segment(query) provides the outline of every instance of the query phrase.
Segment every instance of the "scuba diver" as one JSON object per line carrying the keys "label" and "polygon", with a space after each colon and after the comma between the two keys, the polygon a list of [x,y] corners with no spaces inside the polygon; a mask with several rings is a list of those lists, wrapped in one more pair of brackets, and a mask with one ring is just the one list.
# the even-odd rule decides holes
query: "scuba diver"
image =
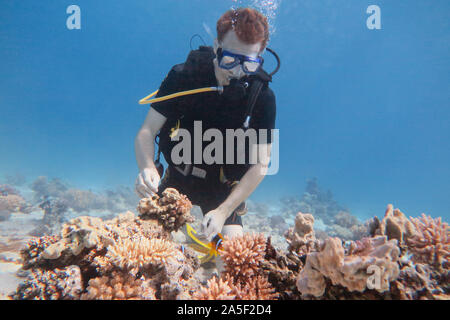
{"label": "scuba diver", "polygon": [[[243,234],[243,229],[241,216],[247,212],[245,202],[261,182],[267,173],[272,141],[271,130],[275,128],[276,108],[275,96],[268,84],[281,65],[277,54],[266,47],[269,39],[269,25],[266,17],[258,11],[250,8],[240,8],[227,11],[217,22],[217,38],[214,42],[214,47],[200,46],[198,50],[191,51],[185,63],[175,65],[170,71],[157,91],[140,101],[141,104],[152,104],[144,122],[135,139],[135,153],[140,172],[136,180],[135,190],[141,198],[159,195],[167,188],[171,187],[186,195],[194,205],[200,206],[204,216],[202,223],[202,234],[210,241],[220,233],[231,238]],[[200,148],[192,143],[189,152],[183,151],[183,159],[188,156],[189,160],[180,164],[173,160],[173,151],[178,147],[180,130],[184,130],[194,137],[196,125],[201,121],[202,130],[214,129],[225,137],[228,129],[239,130],[268,130],[267,137],[252,143],[248,138],[245,143],[245,154],[256,154],[258,159],[255,163],[250,163],[247,156],[244,163],[236,161],[240,149],[229,150],[223,146],[223,158],[228,160],[211,163],[207,161],[194,161],[196,153],[202,155],[205,149],[204,142]],[[264,60],[260,55],[266,50],[273,54],[277,60],[278,65],[275,71],[269,74],[262,68]],[[163,168],[160,162],[161,151],[168,165],[163,177]],[[155,160],[155,141],[159,145]],[[228,161],[231,152],[235,161]],[[186,143],[184,135],[181,140]],[[154,96],[153,100],[147,99]]]}

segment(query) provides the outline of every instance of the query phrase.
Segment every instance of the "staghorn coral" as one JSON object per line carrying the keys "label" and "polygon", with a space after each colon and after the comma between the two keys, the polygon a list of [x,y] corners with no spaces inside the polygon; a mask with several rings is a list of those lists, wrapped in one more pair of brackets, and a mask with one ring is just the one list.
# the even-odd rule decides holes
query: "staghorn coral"
{"label": "staghorn coral", "polygon": [[450,230],[448,224],[443,222],[440,217],[435,219],[422,213],[421,218],[411,218],[412,224],[414,225],[416,232],[406,240],[409,251],[412,253],[412,259],[416,262],[425,263],[441,268],[443,265],[447,267],[450,266],[449,258],[450,260]]}
{"label": "staghorn coral", "polygon": [[288,251],[294,252],[298,255],[303,255],[316,250],[319,243],[315,237],[314,226],[314,217],[310,214],[303,214],[302,212],[298,212],[295,219],[295,227],[289,229],[285,234],[286,239],[289,245]]}
{"label": "staghorn coral", "polygon": [[236,297],[236,292],[235,294],[236,289],[234,285],[232,284],[230,280],[225,280],[215,277],[207,281],[207,287],[202,287],[196,292],[192,295],[192,299],[197,300],[234,300]]}
{"label": "staghorn coral", "polygon": [[250,278],[244,285],[238,282],[233,290],[236,294],[236,300],[273,300],[279,297],[278,293],[276,293],[274,288],[268,280],[267,277],[258,275]]}
{"label": "staghorn coral", "polygon": [[362,292],[366,290],[369,278],[375,270],[379,272],[377,279],[378,281],[372,287],[379,292],[383,292],[389,289],[389,283],[393,281],[398,277],[399,271],[399,267],[397,263],[400,251],[395,240],[388,241],[385,235],[373,238],[366,238],[358,242],[350,248],[348,255],[345,255],[345,251],[339,238],[328,238],[325,242],[321,251],[312,253],[307,256],[305,267],[299,274],[297,282],[298,290],[304,295],[312,295],[316,297],[320,297],[325,293],[326,285],[326,278],[330,279],[333,285],[340,285],[346,288],[350,291],[357,291]]}
{"label": "staghorn coral", "polygon": [[132,275],[120,272],[114,272],[109,276],[105,276],[94,278],[90,280],[86,292],[81,297],[82,300],[156,300],[155,291],[149,284],[148,281],[136,277]]}
{"label": "staghorn coral", "polygon": [[231,239],[226,238],[222,246],[221,257],[225,264],[225,272],[234,278],[244,281],[249,278],[258,275],[260,264],[264,259],[266,246],[266,240],[262,234],[252,234],[244,234],[243,236],[235,237]]}
{"label": "staghorn coral", "polygon": [[139,212],[142,219],[157,219],[165,229],[170,232],[173,231],[178,231],[186,223],[194,222],[194,218],[189,214],[192,207],[191,203],[187,197],[181,194],[176,189],[168,188],[162,192],[162,197],[155,195],[151,198],[145,198],[140,201],[137,209]]}
{"label": "staghorn coral", "polygon": [[80,268],[74,265],[63,269],[47,270],[33,269],[29,274],[24,282],[20,284],[16,291],[12,296],[13,299],[28,300],[56,300],[69,299],[71,300],[79,298],[82,290],[82,281]]}

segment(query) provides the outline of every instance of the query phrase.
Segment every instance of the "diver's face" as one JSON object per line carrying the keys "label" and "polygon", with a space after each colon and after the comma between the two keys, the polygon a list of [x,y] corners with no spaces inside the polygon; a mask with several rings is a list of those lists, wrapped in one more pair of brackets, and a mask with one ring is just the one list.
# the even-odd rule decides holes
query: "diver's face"
{"label": "diver's face", "polygon": [[[220,44],[216,38],[214,46],[215,53],[220,46],[224,50],[229,51],[236,54],[245,55],[253,58],[257,58],[261,51],[261,43],[251,44],[247,44],[241,41],[233,30],[230,30],[225,36]],[[218,64],[217,57],[214,61],[216,75],[218,82],[222,85],[229,85],[230,79],[240,79],[246,75],[242,69],[241,65],[238,65],[232,69],[228,70],[219,67]]]}

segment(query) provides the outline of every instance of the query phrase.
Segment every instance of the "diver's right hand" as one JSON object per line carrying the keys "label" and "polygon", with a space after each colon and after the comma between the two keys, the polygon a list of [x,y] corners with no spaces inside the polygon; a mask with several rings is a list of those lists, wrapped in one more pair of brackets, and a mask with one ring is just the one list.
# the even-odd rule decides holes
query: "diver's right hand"
{"label": "diver's right hand", "polygon": [[137,194],[142,198],[149,198],[158,192],[159,183],[161,179],[159,174],[156,168],[144,168],[139,174],[136,180],[135,185],[135,189]]}

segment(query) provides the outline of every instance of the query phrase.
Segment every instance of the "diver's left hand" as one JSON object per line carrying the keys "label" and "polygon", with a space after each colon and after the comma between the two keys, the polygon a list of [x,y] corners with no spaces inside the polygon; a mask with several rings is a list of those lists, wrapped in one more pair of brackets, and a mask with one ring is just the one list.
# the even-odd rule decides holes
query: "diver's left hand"
{"label": "diver's left hand", "polygon": [[201,230],[208,240],[208,242],[212,240],[214,236],[221,232],[222,229],[227,218],[227,216],[225,212],[219,209],[215,209],[207,213],[204,217],[202,223],[202,228]]}

